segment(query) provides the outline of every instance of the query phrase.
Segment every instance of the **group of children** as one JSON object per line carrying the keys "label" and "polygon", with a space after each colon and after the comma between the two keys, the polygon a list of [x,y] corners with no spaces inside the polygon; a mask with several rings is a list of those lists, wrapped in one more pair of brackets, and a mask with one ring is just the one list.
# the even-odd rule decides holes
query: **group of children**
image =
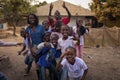
{"label": "group of children", "polygon": [[[72,30],[69,29],[71,28],[67,25],[70,20],[70,17],[71,15],[64,2],[63,4],[63,8],[65,8],[68,14],[68,17],[62,18],[61,19],[60,12],[57,10],[55,13],[55,21],[51,16],[51,12],[53,7],[52,3],[50,6],[50,10],[48,20],[44,20],[42,23],[43,28],[44,26],[45,33],[43,37],[42,42],[36,45],[32,45],[34,39],[30,36],[32,36],[30,32],[23,28],[21,30],[21,35],[24,39],[24,46],[18,54],[23,54],[23,55],[27,54],[25,60],[25,64],[27,64],[27,68],[25,69],[26,73],[25,75],[28,75],[32,65],[32,63],[35,59],[36,67],[37,65],[37,70],[38,80],[47,80],[46,75],[46,69],[50,70],[49,71],[50,79],[53,80],[67,80],[67,76],[69,79],[70,80],[84,80],[88,69],[87,66],[84,61],[83,61],[81,56],[77,55],[77,51],[80,52],[76,49],[76,45],[74,41],[75,40],[79,41],[78,43],[79,45],[82,39],[83,41],[83,36],[86,31],[87,31],[81,24],[79,20],[77,20],[77,27]],[[29,25],[33,25],[34,23],[34,18],[33,20]],[[38,35],[33,35],[36,36]],[[26,50],[24,49],[27,48]],[[28,26],[30,27],[32,26]],[[33,32],[34,34],[34,31]],[[71,36],[73,37],[70,37]],[[83,49],[83,46],[82,47]]]}

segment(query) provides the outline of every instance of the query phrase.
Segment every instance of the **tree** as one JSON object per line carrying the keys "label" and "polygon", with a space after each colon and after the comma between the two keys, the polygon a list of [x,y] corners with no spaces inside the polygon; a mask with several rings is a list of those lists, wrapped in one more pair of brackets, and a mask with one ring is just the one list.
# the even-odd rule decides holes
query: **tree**
{"label": "tree", "polygon": [[[118,22],[116,21],[120,21],[120,0],[93,0],[93,1],[90,5],[91,10],[95,12],[96,14],[97,19],[98,17],[99,22],[110,21],[110,22],[114,21]],[[116,25],[118,24],[113,24]]]}
{"label": "tree", "polygon": [[27,1],[29,0],[1,0],[0,3],[1,8],[0,9],[0,15],[1,13],[0,17],[4,19],[6,22],[11,23],[12,23],[13,28],[14,27],[13,31],[14,29],[13,34],[14,35],[16,35],[16,26],[19,21],[24,17],[22,16],[26,16],[27,14],[36,12],[36,8],[33,6],[31,6],[29,2]]}

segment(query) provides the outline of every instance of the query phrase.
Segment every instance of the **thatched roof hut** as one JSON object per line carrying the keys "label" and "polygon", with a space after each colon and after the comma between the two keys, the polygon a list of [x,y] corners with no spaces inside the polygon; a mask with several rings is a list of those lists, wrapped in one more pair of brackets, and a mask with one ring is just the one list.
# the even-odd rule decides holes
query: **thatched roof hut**
{"label": "thatched roof hut", "polygon": [[[76,16],[76,12],[78,15],[79,16],[94,16],[95,14],[89,10],[84,8],[80,6],[75,5],[67,2],[65,2],[65,4],[69,10],[72,16]],[[56,1],[52,3],[53,5],[52,16],[56,10],[59,10],[62,16],[66,16],[67,15],[66,11],[62,6],[62,5],[64,1],[60,0]],[[49,10],[49,8],[50,4],[46,4],[45,6],[38,7],[37,9],[37,13],[35,13],[39,16],[48,16]]]}
{"label": "thatched roof hut", "polygon": [[[91,16],[94,16],[95,14],[89,10],[84,8],[80,6],[75,5],[68,2],[65,2],[65,4],[69,10],[71,14],[72,15],[71,20],[69,24],[71,26],[75,25],[76,15],[76,14],[83,20],[84,24],[85,25],[90,22],[92,22],[92,20]],[[43,6],[37,8],[37,13],[36,14],[39,18],[40,22],[42,22],[42,20],[47,19],[47,17],[49,13],[49,8],[50,4],[47,4]],[[62,6],[62,5],[64,1],[63,0],[59,0],[57,1],[56,1],[52,3],[53,5],[52,16],[53,16],[55,11],[58,10],[59,10],[62,16],[67,16],[67,12],[66,11]]]}

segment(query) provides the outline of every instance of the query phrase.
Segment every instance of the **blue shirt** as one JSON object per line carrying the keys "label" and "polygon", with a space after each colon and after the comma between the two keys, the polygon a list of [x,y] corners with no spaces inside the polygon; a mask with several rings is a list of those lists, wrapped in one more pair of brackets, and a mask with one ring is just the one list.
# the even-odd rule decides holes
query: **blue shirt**
{"label": "blue shirt", "polygon": [[51,56],[50,58],[54,58],[55,61],[55,57],[56,58],[60,57],[61,54],[60,51],[59,51],[55,48],[53,48],[43,47],[39,53],[39,55],[42,55],[39,59],[37,63],[38,65],[46,67],[50,67],[50,66],[52,63],[53,62],[48,59],[48,54],[52,55]]}
{"label": "blue shirt", "polygon": [[28,27],[27,29],[26,27],[26,33],[27,31],[30,35],[32,41],[32,45],[37,45],[43,41],[43,37],[45,34],[45,30],[43,26],[41,25],[39,25],[37,26],[35,31],[31,30],[33,29]]}

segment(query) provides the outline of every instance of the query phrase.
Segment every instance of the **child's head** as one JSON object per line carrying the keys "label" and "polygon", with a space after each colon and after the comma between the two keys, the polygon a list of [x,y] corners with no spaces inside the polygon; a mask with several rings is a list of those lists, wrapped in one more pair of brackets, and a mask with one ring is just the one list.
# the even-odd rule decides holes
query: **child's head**
{"label": "child's head", "polygon": [[59,11],[57,9],[54,14],[54,15],[56,19],[56,20],[60,20],[61,19],[61,15]]}
{"label": "child's head", "polygon": [[25,29],[23,28],[21,28],[20,32],[20,36],[24,38],[26,37]]}
{"label": "child's head", "polygon": [[83,22],[83,20],[79,19],[77,19],[76,22],[77,26],[82,26]]}
{"label": "child's head", "polygon": [[51,43],[55,46],[53,47],[57,47],[59,36],[56,34],[52,34],[50,38]]}
{"label": "child's head", "polygon": [[50,37],[51,33],[50,32],[46,32],[43,38],[44,43],[45,42],[49,42],[50,41]]}
{"label": "child's head", "polygon": [[42,24],[47,32],[49,29],[49,24],[48,20],[44,20],[42,23]]}
{"label": "child's head", "polygon": [[64,25],[64,23],[61,28],[61,32],[63,36],[64,39],[67,39],[69,35],[69,32],[70,30],[68,25]]}
{"label": "child's head", "polygon": [[75,48],[70,46],[71,47],[66,48],[66,58],[70,64],[74,64],[76,55],[76,49]]}
{"label": "child's head", "polygon": [[58,22],[57,20],[53,26],[54,28],[55,33],[56,32],[60,32],[62,24],[62,21],[58,20]]}

